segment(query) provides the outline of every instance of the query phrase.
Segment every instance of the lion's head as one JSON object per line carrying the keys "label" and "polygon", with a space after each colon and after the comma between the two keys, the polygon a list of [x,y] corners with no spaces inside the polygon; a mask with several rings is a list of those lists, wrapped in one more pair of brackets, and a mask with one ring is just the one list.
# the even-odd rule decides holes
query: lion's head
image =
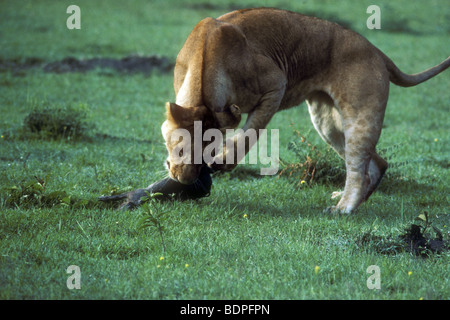
{"label": "lion's head", "polygon": [[[203,160],[203,152],[208,142],[204,142],[202,137],[204,132],[209,129],[216,129],[223,130],[229,128],[235,128],[239,123],[241,119],[240,109],[234,105],[229,106],[220,112],[213,112],[204,106],[188,107],[183,107],[169,101],[166,105],[166,120],[162,125],[161,129],[169,155],[166,161],[166,166],[172,179],[184,184],[191,184],[196,181],[202,168],[205,164]],[[200,138],[194,135],[199,133],[202,135]]]}

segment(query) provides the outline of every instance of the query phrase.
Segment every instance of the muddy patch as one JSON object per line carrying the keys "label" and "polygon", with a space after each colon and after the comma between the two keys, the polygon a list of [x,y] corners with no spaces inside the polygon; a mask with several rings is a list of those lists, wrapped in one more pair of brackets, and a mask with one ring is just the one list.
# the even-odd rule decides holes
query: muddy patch
{"label": "muddy patch", "polygon": [[434,256],[448,253],[450,249],[450,243],[448,237],[450,233],[441,231],[447,227],[438,227],[434,224],[440,224],[435,221],[432,222],[427,212],[421,214],[415,219],[419,223],[410,224],[410,226],[404,229],[405,233],[397,236],[391,235],[382,237],[375,235],[370,231],[362,235],[356,242],[360,246],[365,248],[370,247],[374,249],[377,253],[391,255],[407,253],[424,258],[428,258]]}
{"label": "muddy patch", "polygon": [[6,72],[10,71],[14,73],[15,74],[20,74],[20,73],[30,69],[39,68],[44,64],[44,62],[41,58],[33,57],[29,57],[27,58],[22,58],[4,59],[0,58],[0,72]]}
{"label": "muddy patch", "polygon": [[134,74],[138,73],[148,75],[154,72],[167,73],[173,72],[174,64],[167,57],[153,56],[128,56],[119,59],[111,58],[102,58],[80,59],[73,57],[67,57],[61,60],[52,62],[47,62],[42,59],[35,57],[8,59],[0,59],[0,72],[11,72],[15,75],[23,75],[27,70],[36,69],[40,69],[45,72],[50,73],[55,73],[59,74],[73,72],[87,72],[97,70],[102,72],[113,71],[123,74]]}

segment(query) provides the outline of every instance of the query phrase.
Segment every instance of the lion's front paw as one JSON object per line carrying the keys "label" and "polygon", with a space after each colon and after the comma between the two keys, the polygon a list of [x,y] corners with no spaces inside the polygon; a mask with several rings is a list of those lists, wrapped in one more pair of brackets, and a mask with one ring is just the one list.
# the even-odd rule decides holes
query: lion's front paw
{"label": "lion's front paw", "polygon": [[323,213],[328,214],[337,214],[338,212],[337,208],[335,207],[337,206],[332,206],[325,208],[323,211]]}
{"label": "lion's front paw", "polygon": [[345,208],[342,208],[338,206],[329,206],[331,207],[327,207],[324,211],[324,213],[328,214],[337,215],[347,215],[352,213],[354,212]]}

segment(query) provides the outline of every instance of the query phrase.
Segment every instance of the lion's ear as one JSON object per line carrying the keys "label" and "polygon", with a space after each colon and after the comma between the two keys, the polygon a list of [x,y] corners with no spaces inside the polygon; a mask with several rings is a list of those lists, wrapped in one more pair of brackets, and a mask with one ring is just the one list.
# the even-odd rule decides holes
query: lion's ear
{"label": "lion's ear", "polygon": [[183,120],[183,112],[182,107],[174,103],[166,102],[166,111],[167,119],[171,122],[175,124],[178,124],[182,122]]}
{"label": "lion's ear", "polygon": [[236,128],[239,124],[241,120],[241,111],[240,109],[237,105],[233,104],[229,106],[222,112],[220,112],[216,113],[216,116],[219,123],[220,128],[223,129],[232,128]]}
{"label": "lion's ear", "polygon": [[229,106],[230,113],[231,113],[236,120],[238,117],[240,122],[241,118],[241,112],[240,108],[237,105],[233,104]]}
{"label": "lion's ear", "polygon": [[185,126],[192,125],[196,121],[203,121],[208,111],[208,110],[205,106],[191,107],[183,107],[176,104],[167,102],[166,105],[167,115],[167,119],[173,123],[177,124],[181,126]]}

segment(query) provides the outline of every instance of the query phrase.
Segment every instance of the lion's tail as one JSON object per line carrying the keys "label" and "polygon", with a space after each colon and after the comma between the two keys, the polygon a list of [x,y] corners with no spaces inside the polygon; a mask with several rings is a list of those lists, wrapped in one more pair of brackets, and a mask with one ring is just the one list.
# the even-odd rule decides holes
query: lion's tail
{"label": "lion's tail", "polygon": [[404,73],[395,65],[391,59],[384,55],[386,66],[390,74],[390,81],[395,84],[399,86],[405,87],[409,87],[417,85],[423,82],[428,80],[433,77],[445,70],[450,66],[450,57],[449,57],[439,64],[424,71],[419,73],[410,75]]}

